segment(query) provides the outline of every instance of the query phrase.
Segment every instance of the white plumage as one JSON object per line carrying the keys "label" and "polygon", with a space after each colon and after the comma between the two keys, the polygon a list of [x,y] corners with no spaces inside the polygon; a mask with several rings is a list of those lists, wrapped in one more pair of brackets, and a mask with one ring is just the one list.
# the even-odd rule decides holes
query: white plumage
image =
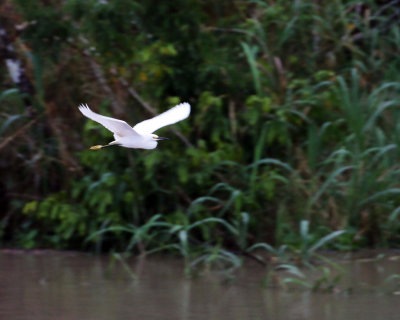
{"label": "white plumage", "polygon": [[132,128],[129,124],[124,121],[101,115],[92,111],[88,106],[82,104],[78,107],[81,113],[88,118],[99,123],[109,130],[114,133],[114,137],[115,141],[113,141],[107,145],[99,145],[91,147],[92,150],[96,150],[107,146],[118,145],[129,148],[154,149],[157,145],[157,141],[167,139],[153,134],[157,130],[163,127],[185,119],[190,115],[190,104],[185,102],[177,105],[174,107],[155,117],[141,122],[137,124]]}

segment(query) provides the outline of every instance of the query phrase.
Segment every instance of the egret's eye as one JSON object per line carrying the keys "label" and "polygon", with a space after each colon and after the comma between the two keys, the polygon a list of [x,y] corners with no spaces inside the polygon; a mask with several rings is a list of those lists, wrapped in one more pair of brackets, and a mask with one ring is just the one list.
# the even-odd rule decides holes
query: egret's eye
{"label": "egret's eye", "polygon": [[157,135],[153,135],[153,139],[158,139],[159,137]]}

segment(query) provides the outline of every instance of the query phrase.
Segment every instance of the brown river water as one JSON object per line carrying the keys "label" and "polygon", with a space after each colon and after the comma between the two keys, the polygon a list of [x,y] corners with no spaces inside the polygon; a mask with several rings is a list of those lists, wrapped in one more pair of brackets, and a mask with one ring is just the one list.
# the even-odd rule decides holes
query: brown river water
{"label": "brown river water", "polygon": [[400,252],[380,253],[372,252],[361,259],[336,259],[337,263],[344,267],[346,275],[341,284],[342,288],[332,292],[315,292],[299,287],[290,289],[274,288],[265,288],[261,285],[267,274],[267,269],[257,264],[247,263],[235,273],[234,281],[222,281],[223,277],[215,271],[203,272],[201,276],[190,278],[184,276],[182,260],[164,256],[151,256],[144,259],[132,259],[126,260],[135,276],[129,274],[121,263],[117,261],[112,264],[109,257],[67,252],[38,251],[34,252],[2,250],[0,254],[0,320],[30,319],[35,320],[57,319],[66,320],[138,319],[183,320],[195,319],[219,320],[254,319],[313,319],[400,320],[400,281],[397,275],[388,280],[389,276],[395,274],[400,275]]}

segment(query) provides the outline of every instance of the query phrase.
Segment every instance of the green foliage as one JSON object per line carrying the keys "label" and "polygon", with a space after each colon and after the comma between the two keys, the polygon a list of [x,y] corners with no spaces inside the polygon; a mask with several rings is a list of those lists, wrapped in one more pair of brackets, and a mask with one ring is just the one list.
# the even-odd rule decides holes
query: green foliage
{"label": "green foliage", "polygon": [[316,237],[316,233],[310,233],[309,226],[309,221],[304,220],[300,222],[299,240],[291,246],[294,253],[298,256],[302,263],[309,264],[311,258],[315,255],[317,251],[336,238],[342,235],[346,231],[342,230],[333,232],[320,238],[315,239]]}
{"label": "green foliage", "polygon": [[[363,15],[352,5],[341,2],[331,2],[321,7],[313,1],[284,2],[194,1],[67,1],[54,3],[31,0],[14,1],[15,8],[27,24],[21,31],[21,40],[36,93],[32,98],[21,95],[6,78],[7,70],[1,66],[0,121],[0,145],[5,154],[1,161],[5,207],[0,222],[0,234],[4,242],[21,247],[48,247],[148,253],[167,249],[184,256],[188,273],[201,264],[224,265],[234,269],[241,264],[240,254],[253,254],[262,248],[286,265],[295,258],[310,264],[317,251],[328,244],[334,249],[348,249],[369,246],[399,247],[399,172],[398,163],[400,139],[400,79],[397,71],[399,66],[400,30],[391,22],[389,13],[370,1],[366,5],[371,15]],[[132,124],[149,116],[140,99],[145,100],[159,112],[181,101],[190,101],[193,113],[189,119],[173,127],[191,142],[187,146],[167,128],[159,134],[173,138],[151,151],[113,148],[92,152],[86,146],[111,140],[111,134],[99,125],[80,116],[75,107],[83,101],[102,113],[123,118]],[[322,267],[320,282],[314,286],[327,288],[337,279]],[[25,102],[27,97],[37,114],[31,124]],[[132,89],[141,96],[133,99]]]}

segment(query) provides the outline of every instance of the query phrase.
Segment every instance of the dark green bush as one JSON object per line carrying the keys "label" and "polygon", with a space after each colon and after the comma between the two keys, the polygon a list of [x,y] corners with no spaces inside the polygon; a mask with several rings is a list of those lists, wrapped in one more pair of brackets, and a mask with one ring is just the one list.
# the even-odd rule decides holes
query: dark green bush
{"label": "dark green bush", "polygon": [[[258,242],[293,245],[300,237],[297,226],[305,220],[313,224],[313,242],[334,230],[348,230],[345,236],[338,239],[337,248],[354,248],[362,246],[399,246],[398,194],[399,100],[400,95],[398,77],[400,34],[398,26],[389,19],[393,8],[370,1],[364,3],[371,15],[364,14],[358,3],[347,1],[318,5],[313,1],[247,1],[166,1],[55,1],[17,0],[13,8],[21,17],[8,20],[8,24],[28,23],[14,44],[21,43],[19,55],[29,57],[25,62],[37,93],[31,98],[38,113],[32,125],[23,104],[8,77],[2,76],[0,147],[4,156],[1,163],[5,204],[1,215],[0,232],[4,245],[88,249],[144,250],[167,247],[185,253],[191,245],[215,246],[239,251]],[[116,148],[92,152],[86,147],[113,139],[110,133],[99,125],[83,118],[76,108],[83,101],[100,112],[125,119],[132,124],[150,116],[140,98],[160,112],[181,101],[192,103],[192,113],[189,119],[174,126],[191,142],[189,146],[166,128],[161,134],[173,138],[151,151]],[[3,64],[1,74],[8,72]]]}

